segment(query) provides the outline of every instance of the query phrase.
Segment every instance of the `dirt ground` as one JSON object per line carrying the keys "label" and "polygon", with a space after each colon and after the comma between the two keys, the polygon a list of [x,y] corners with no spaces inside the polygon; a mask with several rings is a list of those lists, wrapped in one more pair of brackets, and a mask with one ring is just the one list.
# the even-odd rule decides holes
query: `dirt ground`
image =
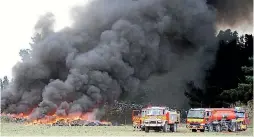
{"label": "dirt ground", "polygon": [[63,126],[54,126],[32,125],[27,125],[12,123],[1,123],[1,136],[102,136],[100,135],[107,136],[197,136],[195,135],[202,136],[212,136],[216,135],[221,136],[236,136],[234,135],[243,136],[253,136],[253,128],[248,128],[248,130],[246,131],[232,133],[230,132],[224,132],[220,133],[212,132],[213,133],[208,132],[200,133],[201,132],[193,133],[186,129],[184,125],[182,125],[178,128],[178,132],[174,133],[170,133],[156,132],[152,131],[148,133],[146,133],[143,131],[133,131],[133,127],[131,126],[89,126],[91,127],[85,126],[75,126],[71,127]]}

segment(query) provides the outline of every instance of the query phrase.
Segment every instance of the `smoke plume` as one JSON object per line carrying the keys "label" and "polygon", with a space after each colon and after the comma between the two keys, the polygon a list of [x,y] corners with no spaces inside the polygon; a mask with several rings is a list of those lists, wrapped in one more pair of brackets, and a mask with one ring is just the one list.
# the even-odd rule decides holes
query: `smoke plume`
{"label": "smoke plume", "polygon": [[243,24],[244,24],[245,28],[247,26],[251,26],[250,28],[252,31],[253,21],[253,0],[207,0],[207,3],[216,9],[217,13],[217,24],[220,26],[225,26],[235,28],[237,28]]}
{"label": "smoke plume", "polygon": [[[2,93],[1,100],[1,104],[2,112],[16,113],[29,113],[33,110],[31,117],[36,118],[42,117],[47,114],[68,115],[74,113],[84,113],[90,111],[90,109],[100,107],[104,102],[113,103],[122,93],[137,94],[140,83],[148,79],[151,75],[156,74],[167,73],[172,79],[172,83],[176,85],[183,85],[184,81],[191,80],[195,81],[199,86],[202,86],[203,72],[211,63],[216,49],[215,38],[215,16],[214,12],[208,8],[204,0],[94,0],[85,7],[81,6],[73,8],[71,14],[74,21],[73,26],[57,32],[52,31],[54,23],[54,19],[52,14],[48,14],[41,18],[36,25],[35,30],[41,34],[34,38],[35,42],[32,46],[31,58],[18,63],[13,69],[14,82],[7,90]],[[170,89],[163,92],[171,92]]]}

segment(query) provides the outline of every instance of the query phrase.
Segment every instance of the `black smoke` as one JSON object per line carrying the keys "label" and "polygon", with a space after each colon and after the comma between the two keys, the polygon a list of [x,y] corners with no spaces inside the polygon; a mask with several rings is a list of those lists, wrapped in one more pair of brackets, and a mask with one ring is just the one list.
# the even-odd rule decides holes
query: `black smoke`
{"label": "black smoke", "polygon": [[219,25],[223,25],[231,27],[236,27],[243,23],[245,23],[252,26],[253,24],[253,0],[207,0],[207,3],[216,9],[217,13],[217,22]]}
{"label": "black smoke", "polygon": [[[2,93],[1,100],[1,112],[13,113],[29,112],[36,107],[31,116],[36,118],[42,117],[46,114],[53,114],[66,115],[78,112],[87,112],[92,108],[101,106],[104,102],[113,103],[123,93],[133,94],[138,93],[139,83],[145,81],[152,75],[158,73],[167,73],[171,80],[171,84],[179,86],[183,86],[185,81],[192,80],[201,87],[205,69],[210,66],[217,48],[215,42],[215,16],[214,12],[208,8],[204,0],[103,0],[94,0],[86,6],[75,7],[71,13],[74,22],[72,27],[63,29],[58,32],[51,31],[55,22],[52,14],[47,14],[39,20],[34,29],[39,32],[32,47],[31,58],[21,62],[17,63],[13,69],[14,82],[7,90]],[[173,87],[163,92],[167,93],[177,89]],[[177,101],[181,101],[182,95]],[[172,95],[164,94],[169,97]]]}

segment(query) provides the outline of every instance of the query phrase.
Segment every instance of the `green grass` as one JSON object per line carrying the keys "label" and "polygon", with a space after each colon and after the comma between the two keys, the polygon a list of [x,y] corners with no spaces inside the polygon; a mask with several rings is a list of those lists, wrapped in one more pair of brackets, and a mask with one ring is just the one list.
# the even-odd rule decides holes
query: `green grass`
{"label": "green grass", "polygon": [[114,136],[112,135],[121,136],[169,136],[173,135],[182,136],[193,136],[197,135],[206,136],[216,135],[223,136],[227,135],[228,136],[233,136],[237,135],[242,136],[253,136],[253,130],[254,129],[250,128],[246,131],[239,132],[235,133],[228,132],[224,133],[218,133],[214,132],[210,133],[206,132],[204,133],[196,132],[198,133],[193,133],[188,130],[183,126],[179,128],[177,133],[170,133],[156,132],[152,131],[148,133],[146,133],[143,131],[133,131],[133,130],[132,126],[104,126],[106,127],[100,126],[88,127],[86,126],[61,127],[54,126],[32,125],[27,125],[11,123],[1,123],[1,135],[4,136],[103,136]]}

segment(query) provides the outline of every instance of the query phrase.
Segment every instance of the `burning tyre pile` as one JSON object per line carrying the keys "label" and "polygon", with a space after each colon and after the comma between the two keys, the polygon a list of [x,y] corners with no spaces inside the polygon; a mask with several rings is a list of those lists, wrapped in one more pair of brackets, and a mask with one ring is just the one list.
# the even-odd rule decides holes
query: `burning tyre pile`
{"label": "burning tyre pile", "polygon": [[68,117],[50,116],[46,116],[45,118],[34,120],[29,119],[29,117],[21,114],[17,115],[9,114],[1,114],[1,119],[5,121],[18,123],[22,123],[26,125],[40,125],[57,126],[112,126],[112,123],[110,122],[94,120],[91,120],[86,117]]}
{"label": "burning tyre pile", "polygon": [[90,121],[79,119],[71,121],[67,121],[63,119],[61,120],[57,121],[51,125],[54,126],[112,126],[111,122],[94,121]]}
{"label": "burning tyre pile", "polygon": [[16,115],[10,114],[1,114],[1,121],[14,122],[19,123],[23,123],[28,122],[28,119],[24,117],[14,116]]}

